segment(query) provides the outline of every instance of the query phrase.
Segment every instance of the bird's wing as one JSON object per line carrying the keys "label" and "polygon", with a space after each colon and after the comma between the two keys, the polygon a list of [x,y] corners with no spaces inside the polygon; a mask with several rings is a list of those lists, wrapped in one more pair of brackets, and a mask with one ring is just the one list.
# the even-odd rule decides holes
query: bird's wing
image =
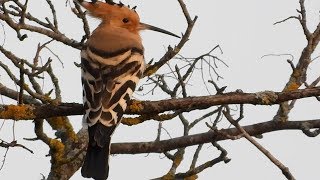
{"label": "bird's wing", "polygon": [[[115,126],[119,123],[126,108],[129,100],[144,69],[143,51],[136,48],[128,48],[119,50],[116,52],[106,52],[92,47],[88,47],[82,51],[81,55],[82,61],[82,75],[83,93],[85,112],[83,122],[85,126],[92,126],[99,122],[100,123],[107,127],[111,127]],[[107,135],[111,136],[114,128],[109,128],[113,130]]]}

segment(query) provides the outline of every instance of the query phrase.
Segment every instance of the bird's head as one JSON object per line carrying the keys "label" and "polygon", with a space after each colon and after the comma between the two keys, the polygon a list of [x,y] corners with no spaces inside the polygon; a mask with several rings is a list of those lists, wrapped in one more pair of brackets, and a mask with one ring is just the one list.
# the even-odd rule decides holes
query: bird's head
{"label": "bird's head", "polygon": [[118,4],[114,3],[106,3],[98,1],[94,2],[92,2],[80,1],[80,3],[89,13],[92,16],[102,20],[101,26],[102,25],[107,25],[113,27],[122,28],[126,29],[130,32],[136,34],[137,34],[142,30],[151,30],[159,32],[180,38],[180,37],[170,32],[160,28],[147,24],[140,22],[140,20],[139,15],[135,12],[135,7],[133,8],[132,9],[126,6],[121,3]]}

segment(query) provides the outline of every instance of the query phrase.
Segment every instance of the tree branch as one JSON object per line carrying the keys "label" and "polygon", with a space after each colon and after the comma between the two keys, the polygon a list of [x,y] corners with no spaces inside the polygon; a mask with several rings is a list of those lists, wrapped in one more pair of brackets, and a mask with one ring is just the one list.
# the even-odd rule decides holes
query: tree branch
{"label": "tree branch", "polygon": [[[154,101],[130,101],[129,107],[126,111],[127,114],[156,114],[173,110],[179,110],[182,112],[188,112],[197,109],[205,109],[213,106],[227,104],[242,104],[265,105],[272,105],[291,100],[305,98],[307,97],[320,96],[320,87],[314,87],[305,89],[286,92],[278,92],[266,91],[254,93],[231,92],[226,94],[206,96],[192,97],[173,99]],[[82,115],[83,113],[83,109],[82,104],[74,103],[63,103],[59,105],[47,104],[38,106],[32,105],[0,105],[0,118],[4,119],[25,120],[32,120],[36,118],[40,119],[59,116]],[[22,111],[26,113],[18,113]]]}
{"label": "tree branch", "polygon": [[[227,134],[231,136],[237,136],[243,134],[236,128],[231,128],[227,129],[223,129],[215,131],[211,131],[204,133],[186,136],[166,140],[147,142],[143,142],[121,143],[112,143],[111,154],[128,154],[151,153],[160,153],[180,148],[206,143],[210,143],[213,141],[220,141],[230,139],[222,134]],[[314,119],[316,120],[294,121],[289,121],[284,123],[275,121],[269,121],[241,127],[251,136],[261,135],[265,133],[283,130],[303,130],[306,123],[310,129],[316,128],[320,128],[320,119]]]}
{"label": "tree branch", "polygon": [[[292,73],[289,78],[289,80],[285,86],[283,90],[284,91],[289,91],[297,89],[304,83],[306,82],[307,76],[307,71],[309,66],[312,61],[311,60],[311,56],[314,52],[319,43],[320,39],[320,21],[318,24],[317,28],[311,33],[308,28],[307,25],[307,19],[306,14],[305,1],[303,0],[299,0],[300,8],[300,10],[296,10],[302,15],[299,16],[299,20],[305,35],[306,36],[307,44],[302,51],[298,62],[294,68],[293,69]],[[283,121],[287,121],[288,117],[288,115],[293,107],[288,104],[288,102],[284,102],[282,103],[281,103],[277,113],[274,117],[273,119],[276,120]]]}

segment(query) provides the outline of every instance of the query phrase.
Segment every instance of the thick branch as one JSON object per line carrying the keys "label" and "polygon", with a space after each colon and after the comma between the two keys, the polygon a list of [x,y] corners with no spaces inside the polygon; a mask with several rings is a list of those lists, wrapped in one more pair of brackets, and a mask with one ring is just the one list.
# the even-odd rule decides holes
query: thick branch
{"label": "thick branch", "polygon": [[[214,140],[215,141],[220,141],[230,139],[222,134],[227,134],[231,136],[237,136],[241,134],[237,128],[231,128],[227,129],[223,129],[215,132],[211,131],[204,133],[174,138],[167,140],[138,143],[139,142],[127,143],[112,143],[111,154],[127,154],[150,153],[160,153],[176,149],[194,145],[206,143],[210,143]],[[309,128],[320,128],[320,118],[315,120],[297,121],[289,121],[284,123],[275,121],[269,121],[261,123],[245,126],[241,127],[251,136],[259,135],[270,132],[282,130],[303,130],[304,124],[308,124]]]}
{"label": "thick branch", "polygon": [[[297,90],[288,92],[275,92],[267,91],[255,93],[251,93],[233,92],[220,95],[216,95],[184,98],[155,101],[131,101],[129,107],[126,111],[127,114],[158,114],[166,111],[179,110],[183,112],[186,112],[197,109],[205,109],[216,105],[233,104],[242,104],[265,105],[272,105],[291,100],[315,96],[320,96],[320,87],[313,88],[309,88],[301,90]],[[72,103],[64,103],[57,106],[51,104],[47,104],[39,106],[27,105],[22,105],[18,106],[12,105],[0,105],[0,118],[5,119],[11,119],[20,120],[33,119],[37,118],[40,119],[59,116],[82,115],[83,113],[83,109],[82,104]],[[20,112],[27,112],[24,114],[18,113]]]}

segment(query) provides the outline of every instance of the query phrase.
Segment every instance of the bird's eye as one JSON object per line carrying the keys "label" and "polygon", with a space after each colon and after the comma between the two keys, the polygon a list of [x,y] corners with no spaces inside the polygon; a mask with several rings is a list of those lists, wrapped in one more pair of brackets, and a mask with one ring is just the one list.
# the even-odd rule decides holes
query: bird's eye
{"label": "bird's eye", "polygon": [[129,19],[128,18],[124,18],[122,21],[124,22],[122,23],[128,23],[129,21]]}

